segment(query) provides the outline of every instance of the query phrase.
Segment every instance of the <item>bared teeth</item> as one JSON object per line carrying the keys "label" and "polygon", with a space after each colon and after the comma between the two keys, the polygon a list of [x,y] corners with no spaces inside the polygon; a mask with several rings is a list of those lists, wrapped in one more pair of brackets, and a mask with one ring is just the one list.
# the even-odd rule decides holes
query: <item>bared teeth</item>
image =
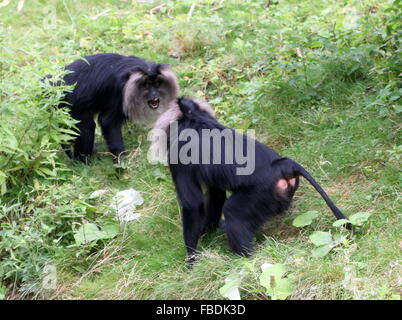
{"label": "bared teeth", "polygon": [[151,107],[155,108],[157,107],[159,103],[159,99],[155,98],[156,99],[149,100],[149,102],[148,102]]}

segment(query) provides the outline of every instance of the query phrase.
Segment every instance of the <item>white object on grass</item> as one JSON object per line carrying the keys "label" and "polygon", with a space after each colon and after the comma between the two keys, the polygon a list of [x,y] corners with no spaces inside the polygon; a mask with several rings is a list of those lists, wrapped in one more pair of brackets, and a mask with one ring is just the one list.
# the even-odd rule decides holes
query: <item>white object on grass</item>
{"label": "white object on grass", "polygon": [[233,286],[228,290],[224,296],[230,300],[241,300],[239,289],[239,286]]}
{"label": "white object on grass", "polygon": [[261,269],[263,273],[267,268],[268,268],[272,266],[273,265],[269,263],[265,263],[261,265]]}
{"label": "white object on grass", "polygon": [[116,216],[119,221],[126,222],[138,219],[142,215],[139,213],[135,213],[136,206],[142,205],[144,201],[139,191],[132,189],[127,189],[129,190],[124,190],[116,193],[115,197],[113,197],[112,202],[112,207],[116,212]]}
{"label": "white object on grass", "polygon": [[89,199],[94,199],[99,197],[107,193],[108,191],[104,189],[99,189],[101,190],[97,190],[91,193],[91,196],[90,194]]}
{"label": "white object on grass", "polygon": [[220,289],[220,294],[224,297],[230,300],[241,300],[239,289],[239,288],[241,281],[241,277],[237,275],[233,276],[234,275],[227,277],[225,280],[225,285],[221,288]]}

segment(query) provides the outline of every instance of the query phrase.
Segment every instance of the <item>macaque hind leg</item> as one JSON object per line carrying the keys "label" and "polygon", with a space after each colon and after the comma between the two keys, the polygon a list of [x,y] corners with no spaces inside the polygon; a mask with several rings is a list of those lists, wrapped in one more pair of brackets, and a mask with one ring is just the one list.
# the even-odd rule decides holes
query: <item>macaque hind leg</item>
{"label": "macaque hind leg", "polygon": [[216,188],[209,187],[204,197],[205,201],[205,219],[204,224],[203,233],[214,230],[218,227],[222,214],[223,206],[226,199],[226,191]]}
{"label": "macaque hind leg", "polygon": [[[256,213],[252,211],[258,206],[256,202],[258,202],[257,195],[255,199],[249,195],[243,195],[242,191],[237,191],[231,195],[231,196],[226,202],[223,209],[225,218],[224,223],[226,232],[228,237],[229,245],[234,252],[240,255],[248,256],[252,253],[253,247],[253,240],[255,233],[261,222]],[[252,207],[249,203],[253,203]]]}

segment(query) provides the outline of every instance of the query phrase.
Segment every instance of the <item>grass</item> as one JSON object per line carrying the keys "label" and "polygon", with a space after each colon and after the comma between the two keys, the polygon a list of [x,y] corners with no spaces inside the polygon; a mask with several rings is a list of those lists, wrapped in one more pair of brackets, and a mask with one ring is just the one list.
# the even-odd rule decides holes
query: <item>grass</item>
{"label": "grass", "polygon": [[[192,16],[187,15],[193,1],[107,1],[45,1],[31,0],[18,13],[15,1],[0,9],[1,70],[2,82],[0,111],[12,125],[25,126],[30,114],[38,112],[34,105],[39,99],[34,91],[41,77],[49,73],[54,74],[78,56],[100,52],[116,52],[170,64],[179,77],[182,94],[206,99],[213,105],[221,122],[238,129],[255,129],[257,138],[282,154],[293,158],[304,165],[322,185],[337,205],[348,215],[360,212],[372,212],[371,219],[355,232],[348,242],[334,249],[325,257],[313,258],[309,236],[314,231],[338,231],[332,227],[333,216],[315,191],[303,181],[289,212],[268,222],[256,237],[256,250],[251,258],[237,257],[228,249],[225,235],[220,231],[204,237],[200,244],[201,257],[192,271],[187,270],[179,211],[173,186],[167,167],[151,165],[147,160],[147,129],[130,124],[125,129],[124,136],[129,154],[124,169],[113,165],[101,136],[97,132],[98,154],[89,166],[70,162],[56,145],[57,174],[40,176],[14,173],[20,184],[10,184],[0,203],[2,207],[0,253],[0,293],[9,299],[34,298],[65,299],[222,299],[219,290],[229,275],[246,270],[240,288],[241,299],[269,299],[259,282],[262,263],[285,263],[296,281],[290,299],[396,299],[401,295],[401,138],[400,131],[401,61],[397,27],[400,5],[399,1],[292,1],[198,1]],[[114,193],[129,188],[140,190],[145,201],[138,209],[142,217],[122,228],[114,238],[76,246],[73,235],[84,222],[94,222],[101,227],[114,218],[109,205]],[[43,267],[47,262],[57,267],[57,286],[50,291],[41,286]],[[292,220],[299,214],[311,210],[320,212],[319,218],[305,228],[292,227]],[[107,189],[109,193],[94,200],[89,197],[92,191]],[[160,3],[164,4],[159,11],[149,13]],[[0,157],[7,154],[0,148]],[[2,169],[0,161],[0,186]]]}

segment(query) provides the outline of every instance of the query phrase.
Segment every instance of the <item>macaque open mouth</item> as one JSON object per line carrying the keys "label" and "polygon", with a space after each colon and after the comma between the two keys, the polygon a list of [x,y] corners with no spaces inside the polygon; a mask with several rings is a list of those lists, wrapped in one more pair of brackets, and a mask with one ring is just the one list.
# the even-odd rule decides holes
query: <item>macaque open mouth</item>
{"label": "macaque open mouth", "polygon": [[160,100],[158,99],[160,98],[156,98],[148,100],[148,104],[150,108],[154,109],[158,108]]}

